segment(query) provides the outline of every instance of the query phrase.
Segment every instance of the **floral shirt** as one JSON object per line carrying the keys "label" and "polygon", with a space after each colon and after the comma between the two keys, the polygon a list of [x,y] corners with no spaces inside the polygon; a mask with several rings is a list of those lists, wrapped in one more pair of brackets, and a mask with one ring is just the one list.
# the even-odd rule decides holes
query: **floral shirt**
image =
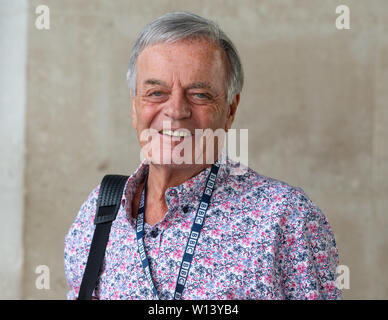
{"label": "floral shirt", "polygon": [[[302,189],[278,180],[261,175],[248,167],[243,167],[223,153],[212,197],[197,244],[182,296],[182,300],[191,299],[341,299],[341,292],[335,285],[336,269],[338,262],[338,253],[333,232],[324,214],[308,197]],[[173,299],[181,262],[188,238],[210,169],[210,166],[179,186],[168,188],[165,194],[168,211],[163,220],[152,226],[145,222],[144,241],[152,277],[160,299]],[[132,217],[131,204],[137,186],[142,182],[149,167],[145,159],[126,182],[117,218],[113,222],[100,277],[93,295],[99,299],[155,299],[142,267],[136,240],[136,220]],[[81,208],[65,239],[64,263],[67,282],[71,289],[67,295],[68,300],[77,298],[87,260],[95,226],[93,222],[99,190],[99,184],[91,193]]]}

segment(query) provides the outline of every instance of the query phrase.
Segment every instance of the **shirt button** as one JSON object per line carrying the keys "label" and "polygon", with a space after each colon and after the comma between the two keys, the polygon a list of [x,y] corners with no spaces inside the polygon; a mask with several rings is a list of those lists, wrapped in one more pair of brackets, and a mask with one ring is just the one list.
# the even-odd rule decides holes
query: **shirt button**
{"label": "shirt button", "polygon": [[151,231],[151,234],[150,232],[151,237],[156,238],[157,237],[159,233],[157,229],[155,229]]}
{"label": "shirt button", "polygon": [[183,212],[186,213],[188,212],[188,206],[187,205],[183,207]]}

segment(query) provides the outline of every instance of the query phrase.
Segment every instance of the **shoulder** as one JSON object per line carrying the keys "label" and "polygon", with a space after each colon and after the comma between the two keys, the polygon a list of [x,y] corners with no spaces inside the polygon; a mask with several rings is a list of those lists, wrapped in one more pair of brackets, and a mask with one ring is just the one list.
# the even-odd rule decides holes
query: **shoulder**
{"label": "shoulder", "polygon": [[317,205],[316,206],[302,188],[278,179],[261,174],[249,167],[243,165],[228,158],[224,168],[227,173],[222,183],[220,192],[225,200],[234,202],[241,210],[254,215],[260,214],[260,216],[266,215],[274,221],[281,219],[295,222],[298,220],[302,221],[318,219],[325,220],[325,217]]}
{"label": "shoulder", "polygon": [[98,184],[89,194],[84,202],[81,207],[75,220],[75,223],[80,223],[93,224],[93,222],[97,207],[97,202],[100,191],[100,184]]}
{"label": "shoulder", "polygon": [[99,195],[100,185],[98,185],[91,191],[82,205],[65,237],[64,250],[64,268],[67,282],[71,290],[68,294],[68,299],[72,299],[78,296],[78,292],[81,282],[88,255],[90,244],[92,240],[94,229],[94,217],[96,212],[98,195]]}
{"label": "shoulder", "polygon": [[301,189],[283,181],[260,174],[253,169],[229,158],[224,166],[225,174],[221,184],[222,191],[230,197],[235,198],[239,198],[239,200],[252,202],[252,204],[257,205],[263,202],[269,202],[267,201],[284,203],[288,199],[294,196],[296,192],[300,192]]}
{"label": "shoulder", "polygon": [[65,249],[72,246],[83,247],[87,246],[91,240],[94,229],[94,219],[96,212],[97,206],[97,202],[100,190],[100,183],[90,192],[86,199],[81,206],[65,238]]}

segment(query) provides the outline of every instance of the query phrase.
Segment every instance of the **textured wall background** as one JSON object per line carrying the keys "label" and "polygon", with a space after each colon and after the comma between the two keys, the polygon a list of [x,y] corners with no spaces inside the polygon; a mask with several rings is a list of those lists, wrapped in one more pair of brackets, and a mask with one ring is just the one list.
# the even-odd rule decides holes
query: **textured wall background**
{"label": "textured wall background", "polygon": [[0,299],[12,299],[21,295],[21,277],[23,266],[23,241],[24,185],[25,119],[25,102],[27,29],[27,0],[22,0],[7,2],[0,0],[0,156],[0,202],[1,206],[0,213],[1,228],[0,237]]}
{"label": "textured wall background", "polygon": [[[125,77],[130,51],[135,38],[145,24],[168,11],[187,10],[215,20],[230,36],[239,50],[245,67],[246,82],[234,127],[249,129],[249,166],[262,174],[302,187],[327,216],[336,236],[342,263],[350,267],[350,290],[344,290],[344,298],[377,299],[388,298],[388,280],[384,273],[388,262],[387,215],[385,210],[388,206],[388,149],[386,144],[388,113],[387,105],[388,97],[388,2],[383,0],[363,1],[328,0],[246,1],[195,1],[125,0],[43,1],[50,8],[51,29],[39,31],[35,27],[35,9],[42,1],[29,1],[27,73],[27,112],[24,243],[25,256],[22,298],[63,299],[67,290],[63,268],[63,240],[83,201],[106,173],[131,174],[139,162],[139,149],[135,133],[131,126],[129,97]],[[351,30],[336,30],[335,25],[335,7],[341,4],[349,5]],[[37,264],[50,267],[50,290],[38,290],[35,285]]]}

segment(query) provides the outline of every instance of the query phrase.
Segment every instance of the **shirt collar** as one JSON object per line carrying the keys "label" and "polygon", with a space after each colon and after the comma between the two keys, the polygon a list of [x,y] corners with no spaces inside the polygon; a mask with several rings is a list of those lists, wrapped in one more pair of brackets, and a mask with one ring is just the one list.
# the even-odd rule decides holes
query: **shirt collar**
{"label": "shirt collar", "polygon": [[[189,208],[195,203],[199,203],[201,197],[204,189],[206,180],[211,170],[211,165],[197,174],[181,184],[177,186],[168,188],[165,193],[165,197],[168,208],[168,215],[174,213],[178,207],[182,209],[185,206]],[[133,197],[140,183],[144,181],[145,177],[148,172],[149,167],[149,163],[147,159],[144,159],[128,179],[125,185],[121,202],[123,207],[124,207],[127,218],[134,228],[136,223],[131,214],[129,214],[130,210],[129,206],[132,204]],[[215,189],[224,182],[230,172],[230,168],[231,160],[228,156],[225,147],[216,161],[220,166],[216,181]],[[180,216],[185,214],[184,210],[180,210]],[[164,220],[163,218],[163,222],[167,222],[167,214]]]}

